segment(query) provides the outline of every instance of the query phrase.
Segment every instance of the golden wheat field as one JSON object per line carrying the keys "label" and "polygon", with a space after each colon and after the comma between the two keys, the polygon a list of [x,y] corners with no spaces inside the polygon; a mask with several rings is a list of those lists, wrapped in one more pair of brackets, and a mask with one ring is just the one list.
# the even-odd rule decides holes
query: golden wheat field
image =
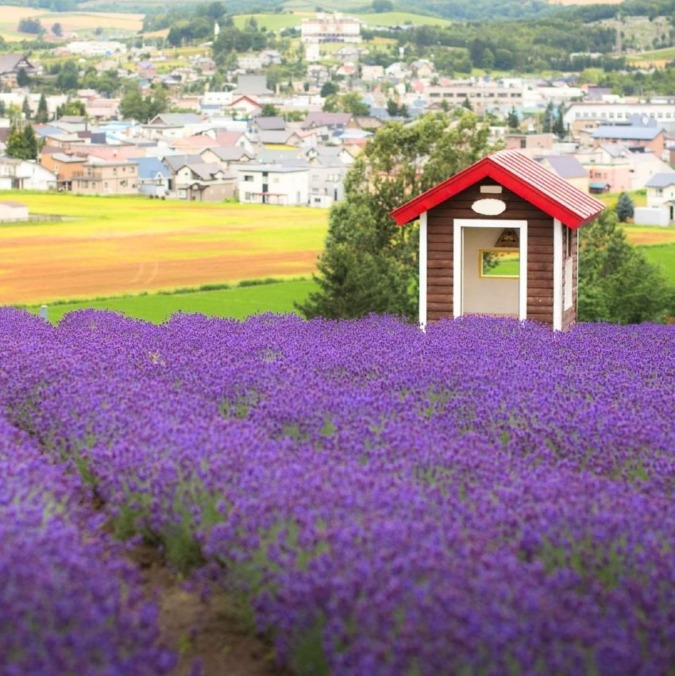
{"label": "golden wheat field", "polygon": [[131,13],[120,14],[116,13],[79,12],[51,12],[47,10],[4,5],[0,5],[0,35],[11,42],[32,37],[26,34],[17,32],[19,21],[24,18],[39,19],[43,27],[48,31],[54,23],[60,23],[63,32],[67,34],[83,32],[88,33],[98,28],[121,30],[131,33],[136,33],[141,30],[143,22],[143,14]]}
{"label": "golden wheat field", "polygon": [[167,202],[140,198],[101,198],[60,195],[2,193],[0,199],[18,200],[29,205],[31,213],[65,216],[70,220],[0,224],[0,304],[38,303],[56,300],[108,296],[270,277],[283,278],[311,274],[315,269],[317,257],[322,249],[327,229],[326,210],[260,205]]}

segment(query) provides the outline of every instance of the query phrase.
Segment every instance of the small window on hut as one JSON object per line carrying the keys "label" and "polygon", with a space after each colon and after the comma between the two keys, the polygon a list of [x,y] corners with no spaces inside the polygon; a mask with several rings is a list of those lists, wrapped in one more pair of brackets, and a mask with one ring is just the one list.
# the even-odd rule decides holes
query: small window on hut
{"label": "small window on hut", "polygon": [[520,254],[518,249],[481,249],[479,252],[479,272],[481,278],[518,278],[520,271]]}

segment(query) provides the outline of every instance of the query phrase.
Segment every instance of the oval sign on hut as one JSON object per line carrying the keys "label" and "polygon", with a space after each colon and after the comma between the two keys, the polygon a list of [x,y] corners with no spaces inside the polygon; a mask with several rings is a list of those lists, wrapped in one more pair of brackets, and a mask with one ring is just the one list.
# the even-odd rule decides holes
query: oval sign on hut
{"label": "oval sign on hut", "polygon": [[484,199],[480,199],[474,202],[471,207],[473,211],[479,214],[489,216],[495,216],[503,213],[506,209],[506,203],[501,200],[493,198],[486,198]]}

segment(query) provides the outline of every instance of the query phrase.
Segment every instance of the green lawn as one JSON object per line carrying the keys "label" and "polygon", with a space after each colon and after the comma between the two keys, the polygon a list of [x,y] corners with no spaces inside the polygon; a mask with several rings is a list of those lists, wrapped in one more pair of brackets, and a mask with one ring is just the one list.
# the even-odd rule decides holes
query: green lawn
{"label": "green lawn", "polygon": [[666,244],[664,245],[648,246],[640,247],[649,261],[654,264],[662,268],[670,284],[675,286],[675,244]]}
{"label": "green lawn", "polygon": [[[188,291],[169,294],[162,293],[101,299],[52,305],[47,307],[48,319],[53,323],[57,323],[66,313],[84,309],[112,310],[136,318],[156,323],[160,323],[168,319],[176,312],[203,314],[209,316],[243,319],[250,315],[268,312],[283,314],[295,312],[294,303],[305,300],[309,293],[316,288],[315,281],[308,279],[298,279],[287,281],[211,290]],[[35,314],[39,313],[40,306],[31,306],[27,309]]]}
{"label": "green lawn", "polygon": [[[362,13],[356,11],[352,12],[346,9],[338,9],[346,14],[360,19],[368,25],[387,26],[410,24],[418,26],[423,25],[445,26],[450,25],[450,21],[444,19],[416,14],[408,12]],[[308,8],[300,7],[293,13],[267,13],[243,14],[232,17],[237,28],[244,28],[249,19],[254,18],[260,28],[265,28],[270,31],[278,31],[284,28],[300,27],[303,18],[312,18],[317,15]]]}

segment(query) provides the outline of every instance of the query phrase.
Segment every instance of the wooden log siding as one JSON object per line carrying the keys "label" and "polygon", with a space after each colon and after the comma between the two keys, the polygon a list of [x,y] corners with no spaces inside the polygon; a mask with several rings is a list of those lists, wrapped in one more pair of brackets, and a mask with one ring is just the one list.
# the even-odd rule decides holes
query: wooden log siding
{"label": "wooden log siding", "polygon": [[455,219],[466,219],[483,220],[487,218],[474,212],[471,207],[476,200],[488,197],[498,198],[506,203],[507,209],[499,216],[489,216],[490,220],[528,220],[528,292],[527,313],[528,319],[533,319],[552,325],[553,299],[553,219],[530,203],[505,188],[500,195],[480,193],[480,185],[495,185],[493,179],[484,179],[430,210],[427,219],[427,321],[431,322],[453,316],[453,228]]}

